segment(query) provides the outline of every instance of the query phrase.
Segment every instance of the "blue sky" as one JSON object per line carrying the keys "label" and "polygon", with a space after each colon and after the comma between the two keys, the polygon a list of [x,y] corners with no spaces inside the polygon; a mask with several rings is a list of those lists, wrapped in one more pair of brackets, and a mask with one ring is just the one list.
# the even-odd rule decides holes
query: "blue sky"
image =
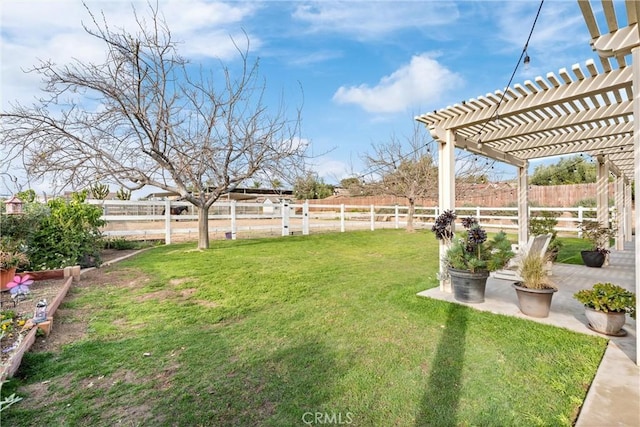
{"label": "blue sky", "polygon": [[[183,41],[180,50],[183,55],[206,68],[217,66],[219,59],[231,65],[237,59],[230,39],[243,40],[243,30],[250,38],[252,58],[260,58],[260,71],[272,96],[283,94],[292,107],[301,102],[301,87],[304,94],[302,137],[308,141],[314,154],[324,154],[315,160],[314,168],[326,182],[335,183],[353,171],[364,172],[361,155],[394,134],[400,137],[411,134],[414,116],[504,88],[521,54],[540,2],[536,1],[320,1],[241,1],[225,2],[160,0],[159,4],[175,39]],[[87,13],[79,1],[42,0],[3,0],[1,6],[1,91],[3,109],[11,101],[30,102],[40,86],[37,77],[20,71],[36,63],[38,58],[65,64],[71,57],[99,62],[104,49],[82,30],[81,22],[89,22]],[[576,0],[546,0],[528,48],[531,64],[527,71],[521,65],[512,83],[521,83],[596,57],[589,47],[589,36]],[[130,28],[132,21],[131,4],[141,11],[146,9],[145,2],[102,1],[86,3],[95,12],[102,10],[112,25]],[[504,179],[514,171],[505,167]]]}

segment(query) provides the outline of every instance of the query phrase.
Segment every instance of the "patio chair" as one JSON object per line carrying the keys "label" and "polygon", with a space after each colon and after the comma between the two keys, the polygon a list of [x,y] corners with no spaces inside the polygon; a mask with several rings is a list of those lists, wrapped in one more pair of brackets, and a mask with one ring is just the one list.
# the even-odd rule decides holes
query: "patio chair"
{"label": "patio chair", "polygon": [[552,237],[551,233],[547,234],[539,235],[530,237],[528,242],[521,248],[514,247],[514,251],[516,254],[508,263],[504,269],[493,271],[490,276],[499,279],[508,280],[515,282],[522,281],[522,278],[519,276],[518,271],[520,260],[527,256],[532,251],[539,254],[544,257]]}

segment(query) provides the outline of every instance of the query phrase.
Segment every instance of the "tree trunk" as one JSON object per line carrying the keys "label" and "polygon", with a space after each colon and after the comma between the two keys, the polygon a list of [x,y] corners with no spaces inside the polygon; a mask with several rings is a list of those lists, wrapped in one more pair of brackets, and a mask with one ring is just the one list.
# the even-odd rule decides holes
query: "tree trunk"
{"label": "tree trunk", "polygon": [[198,249],[209,249],[209,233],[208,212],[209,208],[205,203],[204,206],[198,208]]}
{"label": "tree trunk", "polygon": [[406,231],[408,232],[412,232],[414,231],[414,227],[413,222],[415,210],[415,201],[413,198],[409,198],[409,205],[407,218],[407,222]]}

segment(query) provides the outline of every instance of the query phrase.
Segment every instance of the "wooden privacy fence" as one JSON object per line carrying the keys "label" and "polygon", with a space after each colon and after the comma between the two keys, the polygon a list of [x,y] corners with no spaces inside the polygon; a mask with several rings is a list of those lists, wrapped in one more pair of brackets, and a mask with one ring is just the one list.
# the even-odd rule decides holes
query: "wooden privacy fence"
{"label": "wooden privacy fence", "polygon": [[[278,204],[224,201],[215,203],[209,210],[209,234],[212,239],[229,239],[272,236],[305,235],[318,232],[337,231],[341,232],[366,229],[405,228],[407,223],[408,207],[399,205],[389,206],[336,205],[282,202]],[[186,202],[150,201],[87,200],[91,204],[101,206],[106,224],[102,231],[106,237],[134,240],[163,240],[167,245],[174,241],[185,241],[198,239],[198,213],[194,206]],[[518,230],[517,208],[473,207],[455,208],[459,219],[468,216],[476,217],[483,227],[490,229]],[[569,233],[579,233],[578,224],[584,219],[595,218],[595,208],[580,207],[574,208],[539,208],[530,207],[530,218],[545,212],[552,212],[557,216],[558,224],[556,230]],[[416,207],[413,226],[418,229],[431,227],[439,212],[438,207]],[[171,209],[182,206],[186,208],[181,215],[173,215]]]}

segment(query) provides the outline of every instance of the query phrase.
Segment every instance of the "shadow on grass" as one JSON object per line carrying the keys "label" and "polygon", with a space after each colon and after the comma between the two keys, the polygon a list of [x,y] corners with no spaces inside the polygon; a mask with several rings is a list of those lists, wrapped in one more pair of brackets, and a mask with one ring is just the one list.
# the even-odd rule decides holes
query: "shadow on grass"
{"label": "shadow on grass", "polygon": [[468,308],[455,304],[449,304],[446,323],[434,358],[431,365],[428,387],[422,399],[420,411],[416,419],[416,426],[454,426],[459,425],[456,421],[460,399],[460,393],[462,386],[462,372],[465,355],[465,345],[468,315]]}

